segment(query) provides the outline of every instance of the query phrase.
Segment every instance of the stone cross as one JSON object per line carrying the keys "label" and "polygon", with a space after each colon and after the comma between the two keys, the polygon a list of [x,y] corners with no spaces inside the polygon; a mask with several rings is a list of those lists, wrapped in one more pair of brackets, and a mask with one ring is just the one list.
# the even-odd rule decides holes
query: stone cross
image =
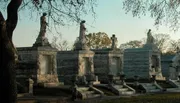
{"label": "stone cross", "polygon": [[85,20],[84,20],[80,22],[80,30],[79,39],[83,44],[85,41],[85,34],[86,28],[84,24],[85,22]]}
{"label": "stone cross", "polygon": [[150,28],[147,34],[147,39],[146,43],[149,44],[154,43],[154,37],[152,35],[151,30]]}
{"label": "stone cross", "polygon": [[113,34],[111,38],[112,42],[112,46],[110,47],[113,49],[117,48],[116,44],[117,40],[117,37],[116,39],[115,34]]}

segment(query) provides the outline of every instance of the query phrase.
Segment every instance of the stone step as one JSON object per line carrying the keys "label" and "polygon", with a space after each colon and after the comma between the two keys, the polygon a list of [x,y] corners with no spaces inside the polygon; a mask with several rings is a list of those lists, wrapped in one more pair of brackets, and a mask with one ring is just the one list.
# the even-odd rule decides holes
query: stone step
{"label": "stone step", "polygon": [[158,88],[155,86],[150,86],[146,87],[146,88],[151,90],[156,89]]}
{"label": "stone step", "polygon": [[120,94],[125,95],[131,95],[135,93],[132,91],[122,91],[124,92],[119,92]]}
{"label": "stone step", "polygon": [[78,90],[83,92],[84,91],[88,91],[90,89],[87,87],[79,87]]}
{"label": "stone step", "polygon": [[119,88],[123,88],[123,85],[114,85],[114,88],[119,89]]}
{"label": "stone step", "polygon": [[118,90],[122,92],[130,90],[127,88],[119,88]]}
{"label": "stone step", "polygon": [[160,92],[162,90],[158,89],[155,89],[151,90],[147,90],[150,92]]}
{"label": "stone step", "polygon": [[145,84],[141,84],[147,87],[152,86],[155,84],[147,83],[143,83]]}
{"label": "stone step", "polygon": [[91,94],[95,93],[95,91],[84,91],[85,94]]}
{"label": "stone step", "polygon": [[94,98],[101,97],[101,94],[89,94],[88,93],[87,98]]}

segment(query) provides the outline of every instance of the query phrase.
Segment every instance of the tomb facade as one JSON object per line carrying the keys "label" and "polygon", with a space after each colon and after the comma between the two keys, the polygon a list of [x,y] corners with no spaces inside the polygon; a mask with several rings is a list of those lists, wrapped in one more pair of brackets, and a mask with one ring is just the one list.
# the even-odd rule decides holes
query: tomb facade
{"label": "tomb facade", "polygon": [[152,35],[151,34],[151,30],[149,30],[147,34],[147,41],[145,45],[141,48],[137,48],[127,49],[124,50],[123,63],[123,72],[125,73],[126,77],[130,79],[131,78],[132,80],[134,76],[139,76],[140,79],[149,79],[153,76],[151,75],[156,75],[156,79],[166,79],[162,76],[161,67],[161,57],[160,52],[157,47],[154,43],[154,39]]}

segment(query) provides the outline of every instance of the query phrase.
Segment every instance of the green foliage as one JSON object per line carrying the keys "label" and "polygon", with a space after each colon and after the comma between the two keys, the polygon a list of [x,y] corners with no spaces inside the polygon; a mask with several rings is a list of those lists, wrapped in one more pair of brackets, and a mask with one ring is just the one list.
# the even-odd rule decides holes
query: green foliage
{"label": "green foliage", "polygon": [[104,48],[102,47],[110,48],[111,44],[111,40],[106,33],[102,32],[97,32],[99,33],[90,33],[87,35],[86,36],[88,48],[89,46],[91,49],[95,49]]}
{"label": "green foliage", "polygon": [[[88,47],[91,49],[97,49],[106,48],[110,48],[112,43],[111,44],[111,40],[106,33],[102,32],[97,32],[99,33],[91,33],[87,34],[85,38],[86,38],[86,42]],[[75,41],[74,45],[73,46],[74,49],[75,45],[79,40],[79,39],[78,37]]]}

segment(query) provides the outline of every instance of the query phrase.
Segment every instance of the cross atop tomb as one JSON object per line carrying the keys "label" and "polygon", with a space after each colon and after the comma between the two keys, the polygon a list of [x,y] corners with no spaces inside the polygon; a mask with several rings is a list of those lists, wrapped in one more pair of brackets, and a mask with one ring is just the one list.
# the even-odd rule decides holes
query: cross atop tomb
{"label": "cross atop tomb", "polygon": [[116,49],[117,47],[116,43],[117,41],[117,37],[116,39],[115,34],[113,34],[111,38],[112,42],[112,46],[111,47],[112,49]]}

